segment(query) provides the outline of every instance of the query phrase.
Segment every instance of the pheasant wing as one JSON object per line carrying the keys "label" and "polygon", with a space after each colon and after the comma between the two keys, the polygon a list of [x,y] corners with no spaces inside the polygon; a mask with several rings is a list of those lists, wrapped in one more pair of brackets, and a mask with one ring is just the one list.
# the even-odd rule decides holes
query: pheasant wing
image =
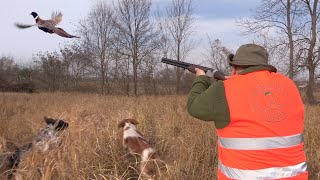
{"label": "pheasant wing", "polygon": [[35,25],[31,25],[19,23],[15,23],[15,25],[17,28],[24,29],[29,28],[33,26],[37,26]]}
{"label": "pheasant wing", "polygon": [[59,24],[62,20],[62,16],[63,16],[61,12],[52,12],[51,16],[51,20],[53,23],[55,25]]}
{"label": "pheasant wing", "polygon": [[60,36],[62,37],[69,38],[81,38],[73,35],[71,35],[65,31],[61,28],[55,28],[54,30],[54,34],[55,33]]}

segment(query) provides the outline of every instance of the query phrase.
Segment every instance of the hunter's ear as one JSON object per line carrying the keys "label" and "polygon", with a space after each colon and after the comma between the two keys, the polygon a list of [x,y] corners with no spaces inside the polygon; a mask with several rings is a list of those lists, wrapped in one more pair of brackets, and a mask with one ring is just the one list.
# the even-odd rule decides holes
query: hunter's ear
{"label": "hunter's ear", "polygon": [[229,54],[228,57],[228,62],[230,66],[232,66],[233,58],[234,58],[234,54]]}
{"label": "hunter's ear", "polygon": [[234,54],[229,54],[228,56],[228,60],[232,62],[233,58],[234,58]]}

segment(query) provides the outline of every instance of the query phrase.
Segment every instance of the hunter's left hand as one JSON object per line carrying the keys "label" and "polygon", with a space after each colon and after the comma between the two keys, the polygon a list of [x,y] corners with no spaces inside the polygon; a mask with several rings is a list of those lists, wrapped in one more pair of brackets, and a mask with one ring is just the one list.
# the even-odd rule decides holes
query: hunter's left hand
{"label": "hunter's left hand", "polygon": [[205,75],[207,74],[202,70],[198,68],[195,68],[196,74],[196,76]]}

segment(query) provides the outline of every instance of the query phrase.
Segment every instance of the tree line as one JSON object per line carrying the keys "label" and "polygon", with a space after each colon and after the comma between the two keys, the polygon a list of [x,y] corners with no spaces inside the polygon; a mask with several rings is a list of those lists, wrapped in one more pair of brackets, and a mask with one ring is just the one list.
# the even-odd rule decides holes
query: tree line
{"label": "tree line", "polygon": [[[82,38],[71,44],[67,45],[54,52],[40,52],[34,55],[32,67],[18,67],[14,62],[14,58],[2,56],[0,60],[0,81],[7,82],[2,84],[25,82],[34,84],[37,89],[48,91],[73,91],[94,92],[104,94],[124,94],[128,95],[151,94],[173,94],[186,93],[191,87],[193,76],[178,68],[170,67],[160,63],[161,57],[167,57],[185,62],[194,47],[195,26],[196,20],[194,14],[194,8],[192,0],[171,0],[165,8],[156,15],[152,15],[152,0],[118,0],[113,4],[109,4],[104,1],[97,2],[90,10],[86,17],[78,22],[78,33]],[[249,18],[237,18],[237,25],[241,28],[242,32],[250,41],[265,46],[269,52],[270,61],[283,73],[294,80],[301,74],[307,74],[306,100],[310,103],[315,102],[314,91],[316,84],[318,66],[320,61],[319,30],[319,11],[318,0],[260,0],[258,6],[252,10]],[[227,63],[227,55],[233,51],[223,45],[221,40],[208,37],[207,50],[204,56],[204,64],[228,72],[230,68]]]}

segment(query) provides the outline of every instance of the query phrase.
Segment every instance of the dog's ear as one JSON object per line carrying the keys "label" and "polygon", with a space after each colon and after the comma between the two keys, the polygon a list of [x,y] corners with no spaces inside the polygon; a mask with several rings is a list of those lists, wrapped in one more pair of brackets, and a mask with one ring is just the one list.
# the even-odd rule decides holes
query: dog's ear
{"label": "dog's ear", "polygon": [[133,119],[128,119],[129,122],[135,125],[139,124],[137,120]]}
{"label": "dog's ear", "polygon": [[62,120],[57,120],[50,118],[46,118],[48,117],[44,116],[44,121],[48,124],[46,125],[50,125],[55,126],[55,130],[57,130],[58,131],[67,129],[69,125],[68,124],[68,123]]}
{"label": "dog's ear", "polygon": [[47,118],[49,117],[44,116],[44,121],[45,121],[47,125],[54,125],[56,122],[57,121],[51,118]]}
{"label": "dog's ear", "polygon": [[127,119],[124,119],[118,123],[118,128],[123,128],[125,126],[126,120]]}
{"label": "dog's ear", "polygon": [[55,128],[57,131],[64,130],[68,128],[69,124],[66,122],[62,120],[58,120],[58,122]]}

